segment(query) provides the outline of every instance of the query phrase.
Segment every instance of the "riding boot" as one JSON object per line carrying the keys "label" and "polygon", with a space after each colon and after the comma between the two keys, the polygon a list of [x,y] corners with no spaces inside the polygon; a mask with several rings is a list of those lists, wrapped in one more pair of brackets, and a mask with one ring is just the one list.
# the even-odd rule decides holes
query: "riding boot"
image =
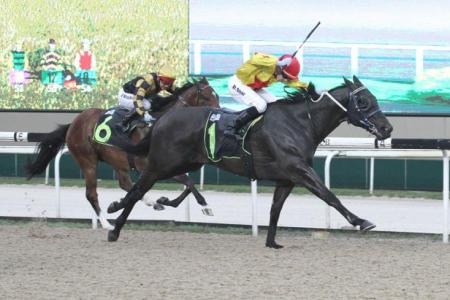
{"label": "riding boot", "polygon": [[122,121],[122,131],[125,132],[129,130],[130,125],[132,121],[139,118],[140,116],[140,114],[134,109],[132,110],[126,114]]}
{"label": "riding boot", "polygon": [[237,136],[240,129],[249,122],[253,120],[259,116],[260,114],[256,108],[256,107],[252,106],[252,107],[246,109],[240,112],[238,116],[233,122],[232,124],[228,125],[224,132],[224,135],[229,136]]}

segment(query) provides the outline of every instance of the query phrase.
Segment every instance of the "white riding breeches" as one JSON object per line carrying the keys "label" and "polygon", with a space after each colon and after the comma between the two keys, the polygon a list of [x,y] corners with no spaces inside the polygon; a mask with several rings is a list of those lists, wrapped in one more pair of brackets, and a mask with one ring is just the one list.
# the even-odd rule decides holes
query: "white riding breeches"
{"label": "white riding breeches", "polygon": [[276,97],[264,88],[258,90],[254,90],[241,82],[239,78],[235,75],[229,79],[228,84],[228,89],[231,96],[238,101],[249,106],[255,106],[259,113],[263,113],[267,107],[267,103],[271,103],[277,101]]}
{"label": "white riding breeches", "polygon": [[[119,106],[129,109],[135,109],[133,100],[135,96],[134,95],[130,93],[126,93],[123,89],[121,89],[118,94],[118,98]],[[146,111],[150,109],[151,107],[151,103],[148,99],[144,99],[143,102],[144,104],[144,108]]]}

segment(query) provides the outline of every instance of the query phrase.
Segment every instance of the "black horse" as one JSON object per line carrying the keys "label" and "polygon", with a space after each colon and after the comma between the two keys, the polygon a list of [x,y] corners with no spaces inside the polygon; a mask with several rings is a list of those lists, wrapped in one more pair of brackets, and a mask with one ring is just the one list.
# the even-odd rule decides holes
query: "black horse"
{"label": "black horse", "polygon": [[[350,224],[364,231],[372,229],[375,225],[351,213],[325,185],[312,167],[314,154],[320,142],[345,120],[368,131],[380,139],[389,138],[393,128],[381,111],[373,94],[361,83],[357,77],[353,76],[353,82],[344,78],[344,84],[331,90],[319,97],[312,85],[306,90],[300,90],[279,101],[269,105],[261,124],[251,131],[248,141],[252,150],[254,170],[257,178],[275,181],[276,185],[270,215],[270,223],[266,243],[266,247],[281,248],[275,241],[277,224],[283,204],[295,185],[303,186],[341,213]],[[121,202],[113,202],[108,209],[109,213],[124,209],[116,221],[114,230],[108,232],[108,241],[116,241],[125,222],[134,205],[153,185],[156,181],[199,169],[204,164],[213,164],[223,169],[242,176],[248,175],[242,159],[223,160],[217,163],[209,161],[203,145],[203,132],[206,120],[212,108],[182,108],[170,112],[163,116],[154,127],[152,133],[143,140],[147,147],[140,147],[148,150],[149,163],[137,182]],[[129,145],[128,150],[138,152],[137,148]]]}

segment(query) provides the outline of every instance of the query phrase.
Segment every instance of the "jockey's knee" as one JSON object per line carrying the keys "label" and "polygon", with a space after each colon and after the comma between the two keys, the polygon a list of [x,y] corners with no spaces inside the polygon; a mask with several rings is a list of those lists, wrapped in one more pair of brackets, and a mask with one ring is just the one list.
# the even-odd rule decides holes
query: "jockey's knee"
{"label": "jockey's knee", "polygon": [[254,105],[259,113],[261,114],[264,113],[267,108],[267,103],[264,101],[259,102],[261,103],[254,103]]}

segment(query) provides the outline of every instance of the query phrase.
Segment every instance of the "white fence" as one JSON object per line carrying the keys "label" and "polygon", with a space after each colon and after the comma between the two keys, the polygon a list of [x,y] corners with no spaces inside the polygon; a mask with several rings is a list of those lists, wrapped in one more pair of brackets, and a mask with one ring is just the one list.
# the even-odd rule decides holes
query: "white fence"
{"label": "white fence", "polygon": [[[404,158],[421,159],[443,159],[443,227],[442,231],[444,243],[448,243],[449,221],[448,207],[449,197],[449,159],[447,150],[406,150],[384,149],[367,149],[374,147],[374,138],[368,138],[362,139],[354,138],[328,138],[316,153],[316,157],[325,157],[325,185],[330,188],[330,176],[331,162],[333,158],[338,157],[371,158],[371,168],[370,172],[371,176],[371,189],[373,192],[373,171],[375,166],[374,161],[375,158],[392,159]],[[60,159],[63,154],[68,152],[67,147],[59,153],[55,159],[55,174],[56,216],[60,218],[61,205],[60,182]],[[251,185],[252,193],[252,233],[256,236],[258,232],[257,223],[257,184],[255,180]],[[34,146],[0,146],[0,153],[34,153]],[[324,211],[326,223],[326,228],[330,228],[330,207],[324,204]],[[97,224],[97,220],[94,214],[92,220],[94,229]],[[200,188],[203,188],[203,172],[201,172],[201,179]],[[360,148],[353,148],[358,144]],[[191,215],[186,212],[186,216]],[[190,221],[188,216],[186,221]]]}
{"label": "white fence", "polygon": [[[324,48],[331,49],[342,48],[350,50],[351,70],[352,74],[358,75],[360,56],[359,58],[360,49],[378,49],[401,50],[410,50],[415,51],[415,66],[416,78],[422,76],[424,69],[424,51],[430,50],[435,51],[450,51],[450,47],[438,46],[397,45],[385,44],[357,44],[335,43],[319,43],[309,42],[296,55],[302,65],[303,62],[304,49],[309,47],[312,48]],[[242,46],[242,60],[243,62],[248,60],[251,54],[250,49],[251,46],[277,46],[292,47],[293,52],[299,44],[292,42],[266,41],[251,41],[229,40],[191,40],[188,42],[192,45],[193,51],[193,64],[194,74],[198,75],[202,74],[202,47],[207,45]]]}

